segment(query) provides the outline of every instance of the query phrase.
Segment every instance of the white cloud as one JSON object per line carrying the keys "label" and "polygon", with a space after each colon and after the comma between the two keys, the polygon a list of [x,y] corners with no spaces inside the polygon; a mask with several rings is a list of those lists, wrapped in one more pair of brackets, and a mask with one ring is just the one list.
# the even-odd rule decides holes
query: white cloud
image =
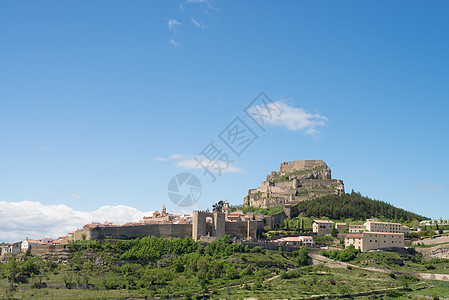
{"label": "white cloud", "polygon": [[123,205],[109,206],[103,206],[96,210],[92,211],[78,211],[64,204],[50,205],[45,205],[39,202],[28,201],[18,202],[12,202],[0,201],[0,241],[5,241],[9,242],[22,240],[28,237],[35,239],[39,238],[48,237],[57,238],[75,230],[90,222],[95,221],[101,222],[110,221],[119,224],[141,220],[144,216],[153,214],[153,211],[143,212],[135,208]]}
{"label": "white cloud", "polygon": [[176,163],[176,166],[185,169],[204,169],[203,165],[204,166],[209,166],[210,171],[212,172],[219,173],[220,170],[223,173],[241,173],[245,170],[240,169],[236,167],[231,164],[228,164],[224,162],[217,162],[199,158],[200,163],[196,160],[194,158],[190,159],[182,160]]}
{"label": "white cloud", "polygon": [[73,193],[72,192],[71,197],[76,199],[80,201],[81,199],[82,198],[78,195]]}
{"label": "white cloud", "polygon": [[168,26],[169,30],[171,30],[175,32],[176,32],[176,27],[180,26],[181,25],[183,24],[181,23],[175,19],[169,19],[168,22]]}
{"label": "white cloud", "polygon": [[186,4],[195,4],[206,3],[210,2],[207,0],[186,0],[185,3]]}
{"label": "white cloud", "polygon": [[267,112],[277,112],[275,113],[271,113],[271,117],[264,117],[265,122],[273,126],[285,127],[290,130],[295,131],[302,131],[309,135],[314,135],[320,132],[316,129],[325,125],[328,119],[324,116],[317,114],[313,114],[306,111],[302,108],[293,107],[282,101],[270,103],[266,106],[262,105],[250,107],[248,111],[251,114],[256,115],[259,113],[263,113],[268,116]]}
{"label": "white cloud", "polygon": [[196,19],[192,18],[191,19],[191,20],[196,27],[203,29],[205,28],[205,25],[197,21]]}
{"label": "white cloud", "polygon": [[[155,160],[157,160],[166,162],[171,161],[175,162],[175,166],[179,168],[186,169],[203,169],[202,164],[205,166],[210,166],[211,172],[219,173],[219,170],[217,170],[217,163],[213,161],[197,158],[201,161],[200,165],[193,155],[175,154],[171,154],[168,158],[162,157],[156,157]],[[218,161],[221,173],[241,173],[245,171],[238,168],[233,165],[231,160],[228,164],[223,161]]]}
{"label": "white cloud", "polygon": [[165,162],[169,160],[168,159],[164,157],[155,157],[154,159],[157,161],[161,161]]}
{"label": "white cloud", "polygon": [[438,184],[434,184],[429,182],[420,182],[418,186],[423,189],[430,191],[434,193],[445,192],[449,191],[449,186],[442,185]]}
{"label": "white cloud", "polygon": [[185,155],[179,154],[173,154],[167,157],[155,157],[154,159],[158,161],[169,162],[167,161],[173,160],[177,160],[181,159],[186,156]]}
{"label": "white cloud", "polygon": [[178,160],[183,158],[185,156],[181,154],[173,154],[168,157],[173,160]]}
{"label": "white cloud", "polygon": [[176,47],[180,47],[180,44],[175,41],[172,39],[170,39],[170,43],[174,46]]}
{"label": "white cloud", "polygon": [[185,4],[181,4],[180,3],[179,8],[182,9],[186,6],[190,4],[208,4],[210,7],[210,4],[208,0],[187,0],[183,3]]}

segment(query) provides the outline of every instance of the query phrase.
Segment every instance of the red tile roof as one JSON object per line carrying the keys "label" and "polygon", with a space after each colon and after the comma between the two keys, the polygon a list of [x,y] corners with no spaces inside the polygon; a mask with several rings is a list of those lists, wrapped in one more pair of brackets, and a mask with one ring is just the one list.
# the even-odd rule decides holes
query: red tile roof
{"label": "red tile roof", "polygon": [[398,223],[383,222],[367,221],[367,223],[383,224],[397,225],[401,225],[402,227],[402,224]]}
{"label": "red tile roof", "polygon": [[363,238],[363,234],[349,234],[345,236],[347,237],[345,238]]}
{"label": "red tile roof", "polygon": [[386,235],[384,234],[395,235],[404,235],[404,233],[398,233],[382,232],[376,232],[366,231],[362,233],[365,234],[377,234],[382,235],[382,234]]}
{"label": "red tile roof", "polygon": [[327,220],[315,220],[312,222],[318,223],[322,223],[326,224],[335,223],[333,221]]}

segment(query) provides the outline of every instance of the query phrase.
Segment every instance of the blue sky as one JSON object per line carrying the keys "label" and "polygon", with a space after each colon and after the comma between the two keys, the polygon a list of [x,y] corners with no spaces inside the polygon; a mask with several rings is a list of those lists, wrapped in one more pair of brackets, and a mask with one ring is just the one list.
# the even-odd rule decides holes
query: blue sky
{"label": "blue sky", "polygon": [[[171,203],[167,195],[167,183],[179,172],[191,172],[201,180],[204,192],[194,208],[205,208],[224,198],[232,204],[240,204],[248,189],[257,187],[269,172],[277,170],[282,161],[322,158],[332,169],[333,177],[344,180],[346,191],[356,190],[363,194],[433,218],[448,218],[449,170],[447,129],[449,101],[449,23],[447,2],[395,1],[360,2],[308,1],[189,1],[63,1],[1,1],[0,6],[0,196],[3,214],[13,227],[0,226],[0,240],[13,239],[28,232],[21,220],[30,220],[30,227],[43,215],[62,218],[61,207],[73,214],[86,212],[84,219],[67,224],[75,227],[93,216],[106,219],[108,215],[88,214],[106,207],[132,209],[132,214],[121,215],[118,221],[160,208],[164,202],[170,211],[186,212]],[[224,173],[214,183],[199,169],[188,169],[189,161],[213,140],[235,161],[230,172]],[[259,137],[238,157],[221,144],[218,135],[235,117],[240,117]],[[262,91],[285,108],[284,116],[261,130],[242,111]]]}

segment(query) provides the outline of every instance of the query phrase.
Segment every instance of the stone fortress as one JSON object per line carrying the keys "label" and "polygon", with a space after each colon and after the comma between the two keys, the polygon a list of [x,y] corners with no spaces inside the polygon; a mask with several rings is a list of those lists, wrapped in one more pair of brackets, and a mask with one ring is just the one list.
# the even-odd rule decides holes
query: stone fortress
{"label": "stone fortress", "polygon": [[167,238],[178,238],[191,237],[195,240],[210,241],[225,235],[244,240],[255,240],[265,226],[273,228],[284,219],[294,217],[299,214],[298,207],[298,202],[309,200],[327,195],[338,195],[344,193],[344,186],[342,180],[331,179],[331,169],[321,160],[302,160],[281,163],[280,171],[275,171],[271,173],[258,189],[250,190],[244,200],[244,205],[260,208],[265,208],[275,206],[284,206],[283,211],[268,217],[261,214],[256,215],[252,213],[244,214],[240,211],[231,212],[229,203],[225,200],[221,212],[193,211],[193,215],[176,215],[168,213],[164,205],[161,212],[155,211],[152,216],[146,216],[138,222],[131,222],[121,225],[110,222],[93,222],[59,239],[61,244],[84,240],[125,239],[140,238],[150,235]]}
{"label": "stone fortress", "polygon": [[249,190],[247,195],[244,199],[244,205],[259,208],[266,208],[276,206],[281,206],[287,204],[296,204],[299,202],[313,199],[328,195],[337,195],[344,194],[344,185],[342,180],[331,178],[331,170],[323,160],[300,160],[299,161],[285,162],[282,163],[279,171],[274,171],[267,175],[266,181],[262,182],[259,188]]}
{"label": "stone fortress", "polygon": [[229,204],[226,200],[223,205],[222,212],[194,211],[192,216],[186,215],[174,215],[167,212],[165,206],[162,207],[162,212],[155,211],[152,216],[146,216],[141,220],[137,222],[132,222],[120,225],[109,222],[102,223],[94,222],[87,224],[82,228],[70,233],[62,239],[61,244],[66,244],[77,241],[86,240],[125,239],[142,238],[149,235],[167,238],[180,238],[191,237],[196,241],[209,241],[228,235],[234,238],[246,240],[255,240],[267,221],[263,215],[255,215],[251,213],[245,215],[240,211],[231,212]]}

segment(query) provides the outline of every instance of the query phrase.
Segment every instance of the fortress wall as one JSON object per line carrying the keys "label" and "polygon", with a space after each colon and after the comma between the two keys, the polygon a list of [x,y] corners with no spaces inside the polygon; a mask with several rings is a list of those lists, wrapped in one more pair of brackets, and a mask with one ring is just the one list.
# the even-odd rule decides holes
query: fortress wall
{"label": "fortress wall", "polygon": [[306,170],[315,168],[326,164],[324,162],[323,160],[301,160],[299,161],[285,162],[281,164],[280,171],[283,172],[290,172],[294,170]]}
{"label": "fortress wall", "polygon": [[225,225],[225,232],[232,237],[242,238],[246,239],[247,237],[247,229],[248,225],[247,222],[226,222]]}
{"label": "fortress wall", "polygon": [[[285,193],[285,190],[279,186],[275,186],[270,188],[270,192],[279,193]],[[291,184],[289,181],[288,183],[290,183],[290,184],[284,184],[286,183],[288,182],[283,182],[282,182],[285,186],[290,187],[291,185]]]}
{"label": "fortress wall", "polygon": [[71,238],[73,241],[90,240],[95,239],[95,237],[92,237],[92,230],[91,230],[87,228],[82,228],[77,230],[76,230]]}
{"label": "fortress wall", "polygon": [[31,245],[30,248],[30,254],[34,256],[43,256],[53,252],[66,252],[68,253],[72,251],[65,245]]}
{"label": "fortress wall", "polygon": [[293,218],[299,215],[299,204],[295,204],[297,205],[285,205],[284,208],[284,212],[287,218]]}
{"label": "fortress wall", "polygon": [[226,234],[232,236],[230,237],[234,237],[246,239],[249,237],[256,239],[257,237],[257,232],[263,230],[264,222],[262,221],[247,221],[243,222],[226,222],[225,224],[225,228]]}
{"label": "fortress wall", "polygon": [[333,179],[334,180],[314,179],[304,179],[306,180],[301,180],[302,188],[307,189],[311,188],[322,189],[322,188],[327,189],[334,189],[340,185],[344,184],[341,180]]}
{"label": "fortress wall", "polygon": [[183,238],[187,236],[192,237],[192,224],[148,224],[150,225],[132,226],[108,227],[98,227],[94,229],[80,229],[75,232],[74,236],[74,240],[77,241],[83,240],[82,235],[86,233],[86,240],[109,239],[131,239],[139,237],[140,238],[151,235],[159,237],[174,238]]}
{"label": "fortress wall", "polygon": [[266,222],[266,226],[268,226],[272,229],[274,229],[276,225],[278,225],[281,221],[287,217],[286,213],[283,211],[282,211],[278,213],[267,217],[265,218]]}
{"label": "fortress wall", "polygon": [[274,187],[271,188],[272,191],[277,190],[275,189],[279,190],[287,188],[293,188],[294,184],[293,185],[293,181],[282,181],[280,182],[276,182]]}

